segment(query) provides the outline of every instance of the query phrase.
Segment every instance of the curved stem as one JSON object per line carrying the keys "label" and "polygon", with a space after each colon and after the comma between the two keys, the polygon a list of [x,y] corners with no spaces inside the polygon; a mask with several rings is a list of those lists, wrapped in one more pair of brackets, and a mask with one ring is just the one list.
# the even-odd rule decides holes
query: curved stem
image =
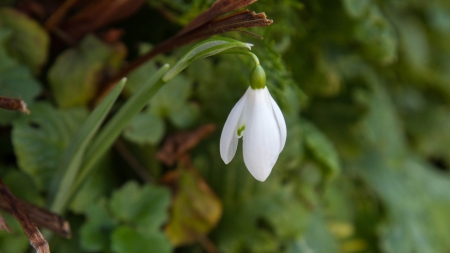
{"label": "curved stem", "polygon": [[235,49],[231,49],[220,53],[221,54],[240,54],[250,56],[254,61],[256,66],[260,65],[260,62],[257,56],[251,52],[246,50]]}

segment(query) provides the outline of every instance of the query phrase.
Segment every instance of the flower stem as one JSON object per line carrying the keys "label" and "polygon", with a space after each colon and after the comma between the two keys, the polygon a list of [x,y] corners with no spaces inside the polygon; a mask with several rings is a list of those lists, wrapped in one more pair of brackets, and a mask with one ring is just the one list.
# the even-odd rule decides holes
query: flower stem
{"label": "flower stem", "polygon": [[246,55],[251,57],[255,63],[255,67],[256,66],[260,65],[260,62],[257,56],[251,52],[250,52],[246,50],[236,49],[230,49],[220,53],[223,54],[241,54]]}

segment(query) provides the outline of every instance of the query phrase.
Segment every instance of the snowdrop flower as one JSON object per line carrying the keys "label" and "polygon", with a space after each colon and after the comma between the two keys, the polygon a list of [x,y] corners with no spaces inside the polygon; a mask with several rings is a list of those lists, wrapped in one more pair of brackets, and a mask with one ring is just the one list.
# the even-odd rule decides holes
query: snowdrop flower
{"label": "snowdrop flower", "polygon": [[285,121],[282,113],[279,107],[271,96],[265,84],[266,77],[263,69],[258,63],[251,73],[251,85],[241,99],[239,100],[230,113],[227,119],[222,132],[220,142],[220,151],[223,161],[227,164],[232,160],[235,155],[237,149],[239,138],[243,137],[243,153],[246,166],[254,178],[262,182],[266,180],[277,160],[279,155],[285,144],[287,131]]}

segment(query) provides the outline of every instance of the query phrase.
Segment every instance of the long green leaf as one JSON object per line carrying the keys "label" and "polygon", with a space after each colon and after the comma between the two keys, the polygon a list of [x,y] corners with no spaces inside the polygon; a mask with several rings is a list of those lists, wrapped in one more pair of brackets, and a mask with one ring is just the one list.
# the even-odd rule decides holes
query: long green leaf
{"label": "long green leaf", "polygon": [[100,132],[88,148],[85,154],[86,155],[81,167],[82,168],[80,173],[76,178],[75,184],[71,188],[69,193],[63,198],[59,204],[61,212],[62,210],[63,212],[66,206],[87,177],[92,171],[96,164],[104,154],[108,151],[132,118],[144,108],[156,92],[163,86],[165,82],[161,80],[162,76],[166,73],[169,68],[168,63],[159,70],[144,84],[135,93],[114,116]]}
{"label": "long green leaf", "polygon": [[79,172],[85,152],[84,152],[101,125],[114,103],[120,94],[126,82],[125,77],[103,100],[94,110],[89,116],[86,121],[75,134],[60,161],[58,168],[58,174],[55,175],[52,182],[53,188],[56,195],[52,203],[51,210],[60,214],[63,210],[63,204]]}

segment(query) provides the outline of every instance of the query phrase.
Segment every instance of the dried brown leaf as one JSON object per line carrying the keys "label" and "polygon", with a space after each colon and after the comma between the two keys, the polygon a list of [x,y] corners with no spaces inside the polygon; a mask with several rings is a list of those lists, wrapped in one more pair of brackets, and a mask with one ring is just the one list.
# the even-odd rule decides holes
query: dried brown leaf
{"label": "dried brown leaf", "polygon": [[258,0],[217,0],[210,8],[201,14],[193,20],[183,29],[176,35],[179,36],[193,30],[216,18],[225,14],[229,12],[234,11],[249,5],[257,1]]}
{"label": "dried brown leaf", "polygon": [[37,252],[38,253],[50,253],[50,249],[47,242],[40,232],[22,204],[19,201],[9,190],[3,183],[0,179],[0,198],[7,202],[11,210],[12,215],[16,218],[22,227],[24,232],[29,239],[30,243]]}
{"label": "dried brown leaf", "polygon": [[69,18],[63,26],[63,30],[74,38],[80,38],[86,34],[94,31],[108,24],[127,18],[138,10],[145,2],[145,0],[100,0],[98,1],[91,1],[73,16]]}
{"label": "dried brown leaf", "polygon": [[23,112],[24,113],[29,114],[30,112],[27,107],[26,103],[22,100],[20,99],[4,97],[0,96],[0,108],[8,110]]}
{"label": "dried brown leaf", "polygon": [[190,32],[182,35],[184,43],[188,43],[210,37],[217,34],[226,32],[231,31],[235,31],[242,28],[247,28],[261,26],[268,26],[274,22],[268,19],[264,13],[256,13],[252,11],[247,10],[243,10],[243,11],[213,20]]}
{"label": "dried brown leaf", "polygon": [[[38,207],[22,200],[18,200],[25,209],[28,214],[33,221],[39,226],[46,228],[59,235],[66,238],[71,238],[71,231],[69,223],[65,219],[60,216],[49,211],[43,208]],[[7,201],[1,198],[0,199],[0,209],[12,214],[13,211]]]}

